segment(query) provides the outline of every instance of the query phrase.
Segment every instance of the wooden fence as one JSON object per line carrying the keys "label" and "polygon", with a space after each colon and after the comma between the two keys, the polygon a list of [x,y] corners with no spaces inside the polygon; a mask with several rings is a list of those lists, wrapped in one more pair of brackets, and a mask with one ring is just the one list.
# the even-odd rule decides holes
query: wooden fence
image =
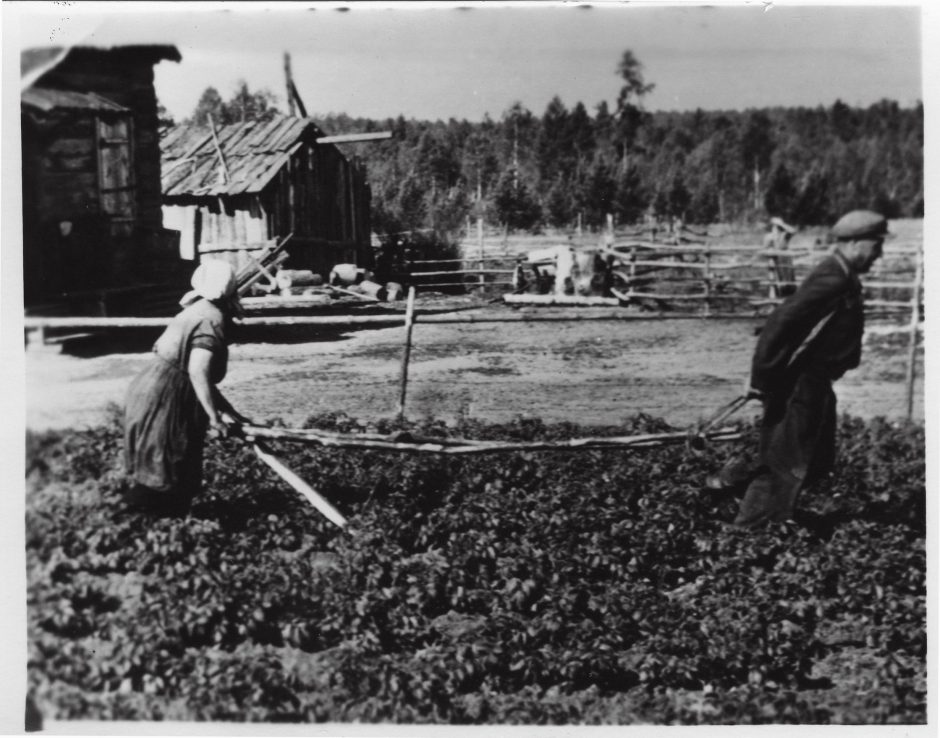
{"label": "wooden fence", "polygon": [[[562,314],[519,313],[493,312],[473,315],[461,314],[461,308],[446,314],[418,314],[415,305],[415,287],[410,287],[404,314],[374,315],[347,315],[341,316],[309,315],[247,317],[236,321],[245,326],[301,326],[325,328],[388,327],[404,326],[404,342],[400,375],[398,413],[401,418],[405,415],[410,358],[415,324],[443,324],[563,322],[580,321],[636,321],[714,318],[742,319],[742,313],[713,313],[707,316],[701,313],[677,312],[652,314],[616,308],[601,312],[578,310],[569,310]],[[121,328],[159,328],[167,325],[172,318],[42,317],[28,317],[24,319],[24,327],[33,333],[33,343],[45,342],[46,328],[73,330],[95,330]],[[909,344],[906,378],[906,412],[909,419],[913,417],[913,402],[916,368],[918,335],[920,328],[920,291],[916,290],[908,305],[913,313],[908,328]],[[462,310],[480,310],[482,306],[474,305]],[[72,335],[52,339],[52,342],[76,336]]]}
{"label": "wooden fence", "polygon": [[[614,257],[613,279],[616,297],[625,301],[694,304],[707,315],[717,306],[734,306],[752,311],[777,304],[827,252],[822,249],[798,249],[778,250],[740,246],[668,244],[649,242],[622,241],[594,250],[601,255]],[[508,293],[517,285],[512,278],[523,259],[504,255],[441,260],[416,260],[408,263],[412,282],[418,290],[462,290],[505,287]],[[923,277],[922,250],[909,248],[892,248],[888,245],[883,259],[863,282],[869,308],[884,312],[912,310],[912,296],[917,295],[919,313]]]}
{"label": "wooden fence", "polygon": [[[819,249],[767,250],[744,246],[676,244],[625,241],[608,244],[602,252],[616,256],[621,296],[598,303],[614,308],[603,313],[570,310],[563,314],[546,315],[514,313],[417,315],[413,291],[442,286],[465,288],[513,285],[512,279],[493,279],[511,276],[519,259],[511,256],[411,261],[411,267],[459,266],[464,268],[412,271],[413,278],[437,280],[448,275],[457,279],[421,283],[411,286],[405,314],[329,316],[311,315],[248,317],[238,322],[247,326],[389,327],[405,326],[405,342],[401,379],[399,412],[404,415],[412,334],[416,323],[458,324],[492,322],[544,322],[590,320],[616,321],[753,316],[783,300],[778,293],[796,285],[806,271],[826,253]],[[923,258],[921,248],[888,247],[871,275],[864,280],[867,313],[910,316],[906,324],[894,329],[908,334],[907,381],[907,417],[912,417],[918,341],[923,312]],[[26,317],[25,326],[39,342],[44,342],[46,328],[79,330],[165,326],[170,318],[74,318]],[[655,308],[670,303],[670,310],[645,311],[627,310],[616,306],[634,301]],[[578,303],[576,296],[547,296],[550,303],[572,305]],[[779,279],[782,259],[792,262],[793,279]],[[513,268],[494,268],[499,264],[513,263]],[[468,284],[466,277],[477,277]]]}

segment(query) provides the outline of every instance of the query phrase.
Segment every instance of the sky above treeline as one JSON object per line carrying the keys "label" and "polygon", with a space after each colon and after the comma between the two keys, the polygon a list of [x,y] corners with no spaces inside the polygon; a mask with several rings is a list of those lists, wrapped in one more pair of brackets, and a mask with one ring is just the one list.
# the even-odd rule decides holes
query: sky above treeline
{"label": "sky above treeline", "polygon": [[631,5],[600,3],[591,7],[472,4],[358,4],[344,11],[323,3],[214,3],[14,3],[4,3],[5,40],[13,34],[23,48],[48,45],[153,43],[177,45],[182,55],[182,63],[163,62],[154,70],[158,98],[177,119],[189,116],[205,87],[212,85],[228,98],[242,79],[253,89],[268,88],[284,106],[284,52],[290,52],[295,83],[310,115],[345,112],[352,117],[480,120],[487,114],[496,120],[516,101],[540,116],[555,94],[569,107],[581,101],[592,113],[603,99],[613,108],[621,82],[615,71],[623,50],[630,49],[643,65],[645,80],[656,85],[644,102],[648,110],[728,110],[775,106],[828,106],[837,100],[862,107],[887,97],[907,107],[922,99],[922,8],[916,5],[834,5],[739,2],[706,6],[693,3]]}

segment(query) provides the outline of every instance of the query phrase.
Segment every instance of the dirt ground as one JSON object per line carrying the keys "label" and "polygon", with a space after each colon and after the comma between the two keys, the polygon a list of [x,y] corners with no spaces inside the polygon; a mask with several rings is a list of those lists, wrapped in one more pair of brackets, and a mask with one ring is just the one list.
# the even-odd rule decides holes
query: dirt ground
{"label": "dirt ground", "polygon": [[[431,416],[451,421],[461,414],[490,421],[508,421],[520,416],[595,425],[615,424],[636,413],[648,413],[681,428],[707,416],[739,394],[746,380],[759,319],[693,319],[605,322],[493,323],[454,325],[417,324],[414,329],[405,412],[410,419]],[[339,411],[365,422],[397,413],[404,328],[392,327],[329,332],[295,328],[266,333],[263,339],[233,344],[228,373],[220,388],[241,412],[261,422],[279,418],[290,426],[302,424],[309,415]],[[60,350],[49,346],[26,350],[26,424],[32,430],[90,426],[106,418],[109,404],[120,403],[129,380],[147,362],[155,331],[78,341]],[[867,332],[862,366],[836,384],[840,411],[859,416],[901,418],[906,414],[907,336],[874,323]],[[923,349],[918,352],[914,418],[923,421]],[[491,307],[480,309],[488,314],[508,309]],[[756,404],[743,412],[757,413]]]}

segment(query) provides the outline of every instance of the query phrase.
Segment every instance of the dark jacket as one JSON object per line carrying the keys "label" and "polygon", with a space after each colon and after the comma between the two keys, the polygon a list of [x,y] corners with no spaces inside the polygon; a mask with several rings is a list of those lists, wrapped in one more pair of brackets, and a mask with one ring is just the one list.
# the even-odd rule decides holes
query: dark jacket
{"label": "dark jacket", "polygon": [[828,380],[839,379],[847,370],[857,367],[860,362],[864,322],[862,289],[858,276],[840,253],[835,252],[822,260],[805,279],[794,294],[788,297],[770,316],[761,332],[753,357],[751,373],[751,386],[772,396],[788,392],[800,374],[806,373]]}

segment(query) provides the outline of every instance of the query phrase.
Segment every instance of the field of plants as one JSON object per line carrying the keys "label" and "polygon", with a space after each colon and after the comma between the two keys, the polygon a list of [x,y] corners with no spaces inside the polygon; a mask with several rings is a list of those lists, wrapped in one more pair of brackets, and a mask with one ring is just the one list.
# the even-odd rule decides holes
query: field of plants
{"label": "field of plants", "polygon": [[[204,492],[188,519],[152,521],[120,505],[120,433],[117,421],[81,431],[30,433],[27,446],[27,542],[30,693],[46,719],[507,724],[922,723],[926,721],[926,592],[924,431],[921,425],[843,417],[840,422],[840,464],[828,484],[803,495],[799,520],[748,534],[727,527],[737,501],[702,492],[703,477],[748,441],[693,452],[685,447],[624,451],[518,453],[459,459],[291,447],[282,449],[294,468],[351,518],[350,530],[336,529],[269,472],[237,438],[208,443]],[[531,440],[666,430],[665,422],[640,414],[615,427],[591,428],[521,419],[507,424],[379,421],[380,433],[403,429],[476,438]],[[310,417],[308,426],[353,433],[361,424],[341,414]]]}

